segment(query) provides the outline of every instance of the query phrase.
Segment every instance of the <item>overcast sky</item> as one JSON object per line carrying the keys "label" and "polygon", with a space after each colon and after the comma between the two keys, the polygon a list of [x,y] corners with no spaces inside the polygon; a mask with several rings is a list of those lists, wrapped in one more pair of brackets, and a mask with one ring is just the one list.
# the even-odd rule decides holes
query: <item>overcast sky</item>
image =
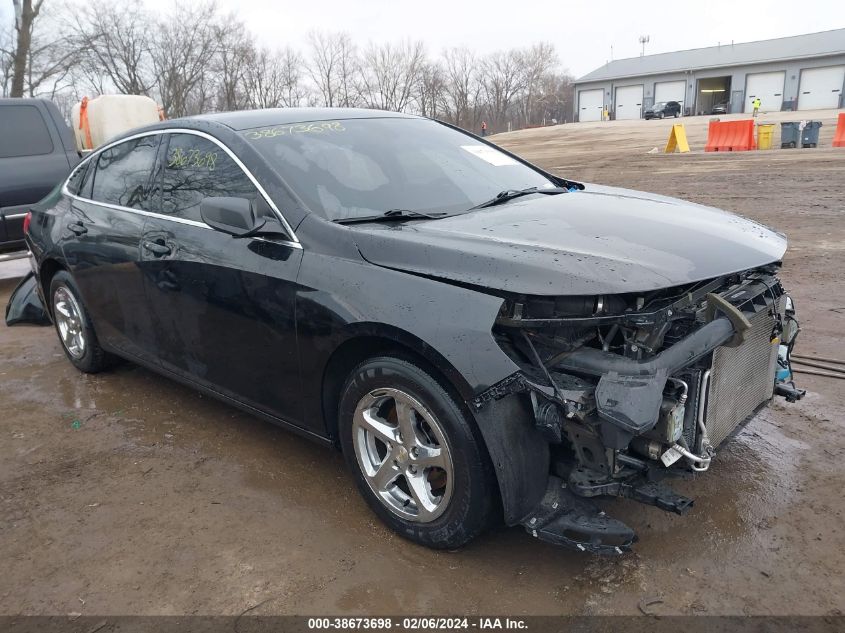
{"label": "overcast sky", "polygon": [[[349,32],[359,44],[409,38],[424,40],[431,54],[451,46],[466,46],[480,53],[545,41],[555,44],[563,65],[578,77],[602,65],[613,57],[617,59],[640,55],[639,35],[651,36],[645,53],[658,53],[735,42],[751,41],[845,27],[845,11],[842,0],[795,0],[667,2],[640,0],[424,0],[417,2],[399,0],[218,0],[221,6],[239,16],[264,44],[277,45],[291,44],[304,50],[306,33],[312,29]],[[0,0],[0,17],[11,20],[13,0]],[[148,6],[163,10],[171,6],[174,0],[146,0]]]}

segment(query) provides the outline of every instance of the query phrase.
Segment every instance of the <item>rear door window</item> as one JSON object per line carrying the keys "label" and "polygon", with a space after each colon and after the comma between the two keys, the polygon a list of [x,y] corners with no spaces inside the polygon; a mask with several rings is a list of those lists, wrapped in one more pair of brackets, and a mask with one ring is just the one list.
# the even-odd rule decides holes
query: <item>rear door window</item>
{"label": "rear door window", "polygon": [[151,174],[160,138],[158,134],[130,140],[103,151],[97,159],[96,171],[94,175],[91,198],[96,201],[136,209],[148,210],[149,205]]}
{"label": "rear door window", "polygon": [[5,105],[0,108],[0,158],[32,156],[50,154],[55,149],[46,123],[39,109],[32,105]]}
{"label": "rear door window", "polygon": [[190,134],[174,133],[169,135],[167,149],[164,153],[161,169],[160,213],[201,222],[200,203],[205,197],[240,197],[256,200],[259,196],[258,190],[238,164],[217,144],[205,138]]}

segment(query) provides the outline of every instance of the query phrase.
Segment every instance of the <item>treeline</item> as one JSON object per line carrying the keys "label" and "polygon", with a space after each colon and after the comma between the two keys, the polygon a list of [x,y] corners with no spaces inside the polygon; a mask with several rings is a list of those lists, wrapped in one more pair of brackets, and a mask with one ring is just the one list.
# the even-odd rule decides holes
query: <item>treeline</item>
{"label": "treeline", "polygon": [[572,77],[563,70],[553,45],[546,43],[479,56],[466,48],[450,48],[433,57],[421,41],[358,44],[347,33],[311,32],[303,51],[287,46],[275,49],[256,44],[256,38],[236,16],[225,14],[213,3],[176,3],[168,13],[152,13],[141,2],[115,3],[96,2],[76,5],[44,4],[45,0],[21,0],[23,9],[16,28],[0,34],[0,93],[4,96],[45,96],[56,101],[65,112],[83,96],[119,92],[153,97],[171,118],[203,112],[287,106],[365,107],[410,112],[443,119],[475,131],[484,120],[492,132],[564,121],[572,115]]}

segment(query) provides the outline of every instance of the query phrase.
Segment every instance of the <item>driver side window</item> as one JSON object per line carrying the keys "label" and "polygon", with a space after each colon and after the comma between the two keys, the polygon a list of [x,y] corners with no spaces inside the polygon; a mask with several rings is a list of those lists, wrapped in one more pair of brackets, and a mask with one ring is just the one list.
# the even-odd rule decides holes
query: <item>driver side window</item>
{"label": "driver side window", "polygon": [[260,194],[252,182],[234,160],[220,146],[205,138],[190,134],[174,133],[168,134],[158,165],[156,177],[159,184],[157,198],[159,202],[157,212],[189,220],[201,221],[200,204],[203,198],[223,196],[247,198],[253,200],[260,199]]}

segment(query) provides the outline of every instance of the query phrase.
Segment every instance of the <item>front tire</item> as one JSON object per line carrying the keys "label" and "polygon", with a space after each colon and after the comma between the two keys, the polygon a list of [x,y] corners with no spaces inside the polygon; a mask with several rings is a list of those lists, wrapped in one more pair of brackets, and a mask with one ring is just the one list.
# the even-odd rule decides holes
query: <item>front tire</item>
{"label": "front tire", "polygon": [[402,359],[384,356],[365,361],[353,371],[343,390],[339,408],[339,434],[344,456],[361,493],[374,512],[395,531],[414,542],[434,548],[457,548],[469,542],[489,525],[493,514],[495,488],[493,471],[485,448],[474,432],[472,424],[460,407],[435,378],[415,364]]}
{"label": "front tire", "polygon": [[109,365],[110,357],[100,346],[89,315],[82,301],[78,288],[70,275],[65,271],[58,271],[51,280],[49,293],[51,314],[65,355],[76,368],[85,373],[98,373]]}

